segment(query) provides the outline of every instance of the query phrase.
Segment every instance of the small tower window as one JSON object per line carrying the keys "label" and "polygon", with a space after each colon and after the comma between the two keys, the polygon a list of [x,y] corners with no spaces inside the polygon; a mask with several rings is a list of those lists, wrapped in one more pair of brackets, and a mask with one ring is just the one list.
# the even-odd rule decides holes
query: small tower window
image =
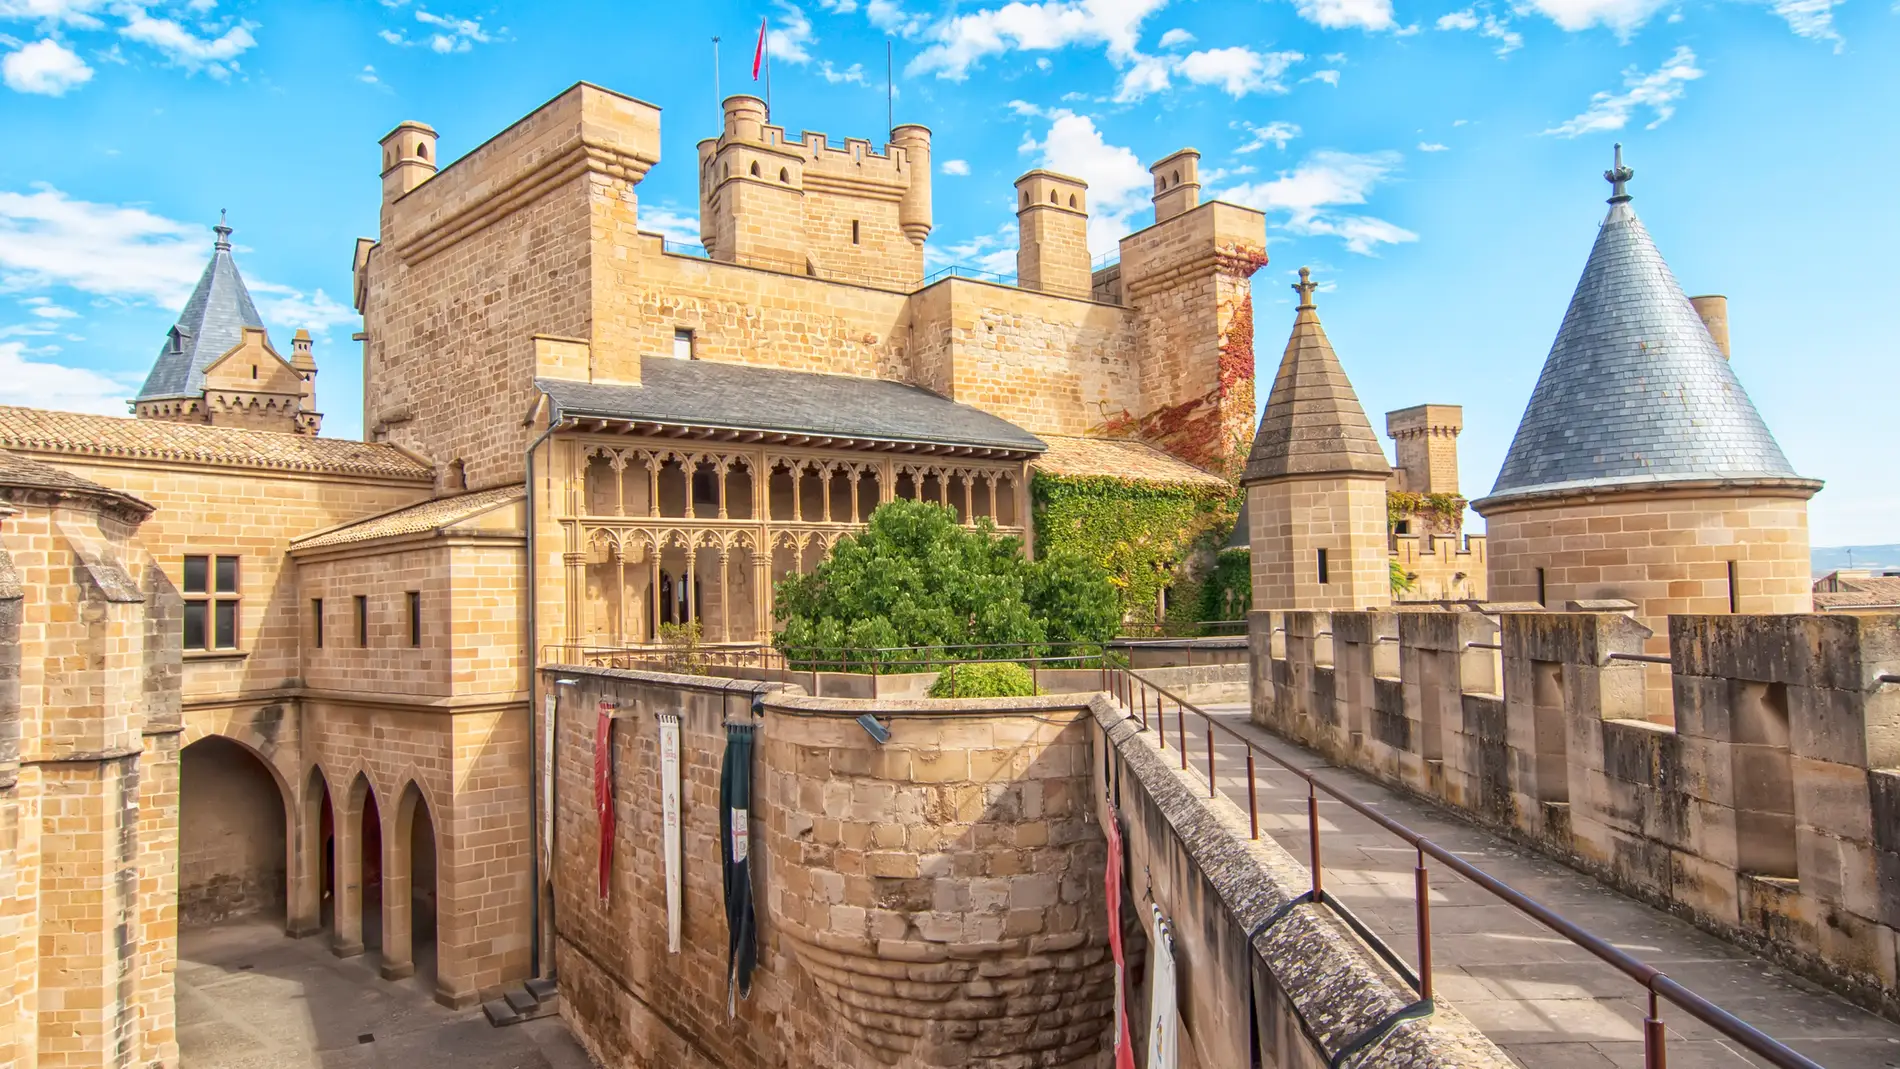
{"label": "small tower window", "polygon": [[761,173],[759,166],[755,161],[750,167],[750,175],[754,177],[759,177]]}
{"label": "small tower window", "polygon": [[854,246],[860,244],[860,220],[853,220],[851,224],[851,242]]}
{"label": "small tower window", "polygon": [[257,365],[253,364],[250,369],[251,373],[251,378],[255,381],[258,377],[258,369]]}
{"label": "small tower window", "polygon": [[1171,173],[1171,181],[1172,185],[1177,186],[1181,183],[1181,177],[1178,170]]}
{"label": "small tower window", "polygon": [[426,143],[419,142],[416,147],[417,157],[426,161],[429,157],[428,147]]}
{"label": "small tower window", "polygon": [[789,184],[789,171],[782,167],[779,176],[779,181],[783,184]]}
{"label": "small tower window", "polygon": [[1321,585],[1329,584],[1329,570],[1328,551],[1323,548],[1317,550],[1317,564],[1318,580]]}
{"label": "small tower window", "polygon": [[1027,191],[1024,191],[1021,195],[1021,204],[1026,207],[1029,203],[1029,195]]}
{"label": "small tower window", "polygon": [[1050,194],[1050,203],[1058,203],[1058,194],[1056,191],[1052,190]]}
{"label": "small tower window", "polygon": [[1068,206],[1075,209],[1078,205],[1076,196],[1072,194],[1068,199]]}

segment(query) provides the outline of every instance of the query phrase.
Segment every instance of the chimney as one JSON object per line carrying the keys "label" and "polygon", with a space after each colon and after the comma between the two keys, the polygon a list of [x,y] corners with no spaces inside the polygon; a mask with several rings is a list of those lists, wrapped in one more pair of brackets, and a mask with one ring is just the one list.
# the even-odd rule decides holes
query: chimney
{"label": "chimney", "polygon": [[1092,292],[1091,261],[1087,241],[1086,183],[1076,178],[1038,169],[1027,173],[1017,180],[1019,225],[1018,278],[1020,287],[1058,295],[1089,298]]}
{"label": "chimney", "polygon": [[1703,295],[1690,298],[1692,305],[1725,359],[1731,356],[1728,320],[1727,297],[1722,295]]}
{"label": "chimney", "polygon": [[1154,177],[1153,200],[1157,225],[1198,206],[1200,187],[1198,176],[1199,152],[1192,148],[1183,148],[1149,167]]}

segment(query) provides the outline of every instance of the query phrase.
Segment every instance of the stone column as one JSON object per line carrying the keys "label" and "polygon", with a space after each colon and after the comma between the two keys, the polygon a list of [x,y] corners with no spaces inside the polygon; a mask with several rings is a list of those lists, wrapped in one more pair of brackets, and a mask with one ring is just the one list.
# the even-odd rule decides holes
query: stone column
{"label": "stone column", "polygon": [[731,627],[732,605],[729,580],[729,550],[723,548],[718,551],[718,562],[719,574],[717,587],[719,594],[720,608],[718,641],[723,642],[729,641]]}
{"label": "stone column", "polygon": [[830,488],[835,468],[828,464],[822,468],[820,473],[821,485],[822,510],[821,514],[824,522],[833,522],[832,507],[832,496],[830,492]]}
{"label": "stone column", "polygon": [[987,490],[989,515],[993,522],[1000,522],[997,511],[996,483],[997,479],[995,473],[986,473],[985,478]]}
{"label": "stone column", "polygon": [[334,826],[334,848],[333,866],[335,886],[333,909],[334,929],[332,951],[338,957],[353,957],[363,953],[362,904],[363,867],[361,858],[362,842],[362,810],[367,806],[368,790],[366,786],[363,799],[352,799],[355,790],[353,786],[346,791],[342,806],[336,807]]}
{"label": "stone column", "polygon": [[657,455],[648,454],[643,456],[643,462],[647,469],[649,478],[649,492],[648,517],[657,517],[661,515],[659,500],[659,470],[662,462]]}
{"label": "stone column", "polygon": [[754,617],[759,636],[758,641],[762,644],[769,643],[775,626],[771,568],[772,552],[768,549],[763,552],[755,550],[753,563],[755,571],[755,598]]}
{"label": "stone column", "polygon": [[862,475],[862,470],[854,466],[851,473],[850,484],[851,513],[850,522],[855,523],[861,522],[860,492]]}
{"label": "stone column", "polygon": [[695,571],[696,565],[696,549],[689,545],[685,551],[685,565],[678,588],[682,604],[679,620],[683,626],[697,621],[696,607],[697,579]]}
{"label": "stone column", "polygon": [[802,510],[802,486],[804,467],[803,462],[789,462],[791,477],[791,489],[794,523],[803,521]]}
{"label": "stone column", "polygon": [[727,490],[727,480],[729,476],[731,466],[729,461],[722,460],[716,465],[718,505],[718,518],[722,520],[728,519]]}
{"label": "stone column", "polygon": [[609,469],[613,474],[615,490],[615,515],[622,517],[626,516],[625,503],[625,486],[624,473],[626,466],[625,454],[619,451],[614,451],[609,461]]}
{"label": "stone column", "polygon": [[382,838],[382,963],[379,974],[386,980],[402,979],[414,975],[413,946],[413,907],[411,889],[411,854],[409,836],[408,806],[399,800],[385,820]]}
{"label": "stone column", "polygon": [[325,795],[324,783],[313,775],[305,781],[297,812],[291,815],[289,877],[286,935],[300,939],[321,931],[322,867],[323,854],[321,830],[322,799]]}

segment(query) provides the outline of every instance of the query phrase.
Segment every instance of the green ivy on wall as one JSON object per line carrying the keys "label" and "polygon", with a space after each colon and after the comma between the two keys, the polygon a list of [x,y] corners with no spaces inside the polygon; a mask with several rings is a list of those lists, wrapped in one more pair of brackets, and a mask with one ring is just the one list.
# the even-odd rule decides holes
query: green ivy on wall
{"label": "green ivy on wall", "polygon": [[[1038,556],[1066,548],[1104,567],[1118,592],[1126,619],[1137,624],[1155,624],[1160,589],[1173,583],[1177,569],[1198,552],[1215,550],[1231,531],[1243,494],[1236,488],[1149,483],[1106,476],[1059,476],[1036,471],[1031,484]],[[1186,599],[1189,608],[1199,608],[1200,591],[1175,588],[1177,613]]]}
{"label": "green ivy on wall", "polygon": [[1438,520],[1442,526],[1454,528],[1461,524],[1466,502],[1463,496],[1453,493],[1423,493],[1387,490],[1388,528],[1395,530],[1398,522],[1411,516],[1424,516]]}

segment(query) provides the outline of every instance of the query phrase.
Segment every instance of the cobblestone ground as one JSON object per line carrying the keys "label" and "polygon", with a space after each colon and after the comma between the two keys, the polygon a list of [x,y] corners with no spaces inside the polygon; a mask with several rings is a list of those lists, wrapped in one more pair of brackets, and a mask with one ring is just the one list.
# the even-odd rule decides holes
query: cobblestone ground
{"label": "cobblestone ground", "polygon": [[413,1069],[433,1065],[470,1069],[594,1069],[592,1063],[557,1016],[494,1029],[478,1009],[451,1011],[432,1001],[432,979],[423,974],[403,981],[384,981],[377,975],[372,954],[341,960],[329,953],[327,938],[286,939],[280,926],[249,920],[182,932],[176,982],[182,1069]]}
{"label": "cobblestone ground", "polygon": [[[1900,1066],[1900,1027],[1676,918],[1607,889],[1588,877],[1347,771],[1334,769],[1325,776],[1332,783],[1657,968],[1781,1042],[1832,1069],[1879,1069]],[[1642,1066],[1643,989],[1616,970],[1458,876],[1441,872],[1431,879],[1435,990],[1528,1069]],[[1413,851],[1358,813],[1321,797],[1323,883],[1408,961],[1416,966]],[[1260,829],[1304,862],[1309,854],[1305,788],[1298,778],[1257,761]],[[1670,1069],[1756,1065],[1730,1042],[1680,1011],[1666,1007]],[[1245,706],[1212,706],[1210,713],[1298,767],[1325,767],[1323,760],[1250,724]],[[1237,740],[1217,741],[1216,770],[1220,791],[1246,810],[1245,751]],[[1190,766],[1205,771],[1205,740],[1190,719]],[[1169,746],[1176,743],[1173,717],[1168,718]]]}

